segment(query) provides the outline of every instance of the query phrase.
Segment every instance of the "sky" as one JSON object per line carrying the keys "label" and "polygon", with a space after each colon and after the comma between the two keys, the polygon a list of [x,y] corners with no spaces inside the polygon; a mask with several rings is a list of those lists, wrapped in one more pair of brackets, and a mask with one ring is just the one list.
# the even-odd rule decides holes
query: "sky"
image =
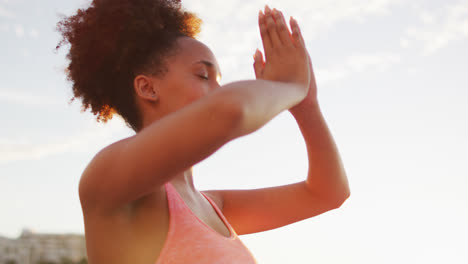
{"label": "sky", "polygon": [[[312,60],[317,82],[320,107],[338,147],[350,184],[351,196],[340,208],[312,218],[274,230],[240,237],[260,263],[360,263],[468,263],[468,169],[466,165],[468,154],[467,90],[468,46],[468,2],[452,0],[330,0],[248,1],[184,0],[183,6],[199,15],[205,22],[199,39],[213,49],[223,73],[222,83],[255,78],[252,67],[254,50],[262,47],[256,20],[258,12],[266,4],[280,9],[288,16],[294,16],[300,23]],[[0,213],[0,235],[12,238],[18,237],[24,227],[40,233],[84,233],[84,227],[78,195],[78,184],[82,171],[97,152],[111,143],[134,134],[118,117],[106,124],[97,123],[90,112],[81,112],[79,101],[67,104],[73,93],[64,73],[68,48],[54,52],[61,36],[54,30],[60,14],[71,15],[80,7],[86,7],[88,2],[83,0],[0,0]],[[259,131],[228,143],[211,156],[194,167],[195,184],[200,190],[257,188],[287,184],[304,180],[307,173],[307,153],[298,126],[286,110]]]}

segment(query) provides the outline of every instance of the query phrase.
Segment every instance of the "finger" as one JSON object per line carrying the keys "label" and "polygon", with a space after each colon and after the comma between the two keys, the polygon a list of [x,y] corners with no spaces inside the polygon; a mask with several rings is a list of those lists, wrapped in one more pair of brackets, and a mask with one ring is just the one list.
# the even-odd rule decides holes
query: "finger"
{"label": "finger", "polygon": [[286,46],[293,46],[293,45],[291,41],[291,34],[284,19],[283,15],[281,11],[277,11],[273,14],[275,14],[275,19],[277,27],[277,31],[280,39],[282,43]]}
{"label": "finger", "polygon": [[263,79],[263,69],[264,65],[263,54],[257,49],[255,54],[254,57],[254,69],[256,77],[256,79]]}
{"label": "finger", "polygon": [[296,19],[294,19],[295,24],[296,24],[299,35],[300,40],[303,46],[306,47],[306,46],[302,33],[301,29]]}
{"label": "finger", "polygon": [[[280,12],[281,16],[282,23],[285,25],[288,25],[282,12]],[[291,31],[289,27],[288,30],[290,40],[292,40],[292,29]]]}
{"label": "finger", "polygon": [[[267,6],[265,8],[265,14],[267,30],[271,40],[272,47],[278,47],[282,45],[282,43],[278,35],[276,23],[275,23],[271,9]],[[268,52],[266,55],[267,55],[268,58]]]}
{"label": "finger", "polygon": [[294,42],[295,40],[296,45],[303,46],[301,47],[305,48],[305,43],[299,26],[296,20],[295,20],[292,16],[290,20],[290,24],[292,31],[292,35]]}
{"label": "finger", "polygon": [[311,58],[309,52],[308,55],[309,62],[310,76],[310,82],[316,83],[314,70],[313,67]]}
{"label": "finger", "polygon": [[259,24],[260,32],[264,49],[265,53],[266,54],[270,54],[272,49],[272,45],[270,37],[268,33],[267,27],[266,24],[266,19],[265,15],[261,10],[259,13]]}

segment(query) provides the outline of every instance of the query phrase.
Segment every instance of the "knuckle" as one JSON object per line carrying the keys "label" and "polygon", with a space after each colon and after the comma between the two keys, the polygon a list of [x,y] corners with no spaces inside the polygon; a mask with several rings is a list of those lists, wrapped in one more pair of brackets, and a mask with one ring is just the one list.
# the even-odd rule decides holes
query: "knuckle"
{"label": "knuckle", "polygon": [[267,25],[266,26],[268,30],[273,30],[275,27],[276,26],[274,21],[272,19],[268,19],[267,21]]}
{"label": "knuckle", "polygon": [[302,40],[301,42],[300,35],[296,33],[293,33],[293,38],[297,44],[301,44]]}
{"label": "knuckle", "polygon": [[282,32],[285,32],[287,29],[285,24],[280,22],[278,25],[278,30]]}
{"label": "knuckle", "polygon": [[280,49],[279,48],[277,53],[279,56],[288,57],[289,57],[290,52],[288,47],[283,45]]}

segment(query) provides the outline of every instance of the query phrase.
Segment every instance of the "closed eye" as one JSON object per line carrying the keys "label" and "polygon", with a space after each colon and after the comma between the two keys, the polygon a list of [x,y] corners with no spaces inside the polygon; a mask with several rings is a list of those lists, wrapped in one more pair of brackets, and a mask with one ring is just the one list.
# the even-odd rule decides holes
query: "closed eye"
{"label": "closed eye", "polygon": [[200,78],[205,80],[209,80],[210,79],[206,76],[202,75],[198,75],[199,78],[200,76]]}

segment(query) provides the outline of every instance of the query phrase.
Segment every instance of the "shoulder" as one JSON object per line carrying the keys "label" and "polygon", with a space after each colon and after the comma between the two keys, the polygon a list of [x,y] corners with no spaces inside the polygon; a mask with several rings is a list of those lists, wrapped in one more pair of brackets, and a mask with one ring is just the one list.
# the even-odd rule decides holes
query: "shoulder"
{"label": "shoulder", "polygon": [[105,190],[106,186],[109,186],[110,177],[112,177],[110,172],[113,164],[116,160],[116,158],[125,146],[131,137],[129,137],[113,143],[100,150],[91,160],[84,169],[79,182],[79,197],[83,209],[97,206],[99,200],[97,196],[101,196]]}

